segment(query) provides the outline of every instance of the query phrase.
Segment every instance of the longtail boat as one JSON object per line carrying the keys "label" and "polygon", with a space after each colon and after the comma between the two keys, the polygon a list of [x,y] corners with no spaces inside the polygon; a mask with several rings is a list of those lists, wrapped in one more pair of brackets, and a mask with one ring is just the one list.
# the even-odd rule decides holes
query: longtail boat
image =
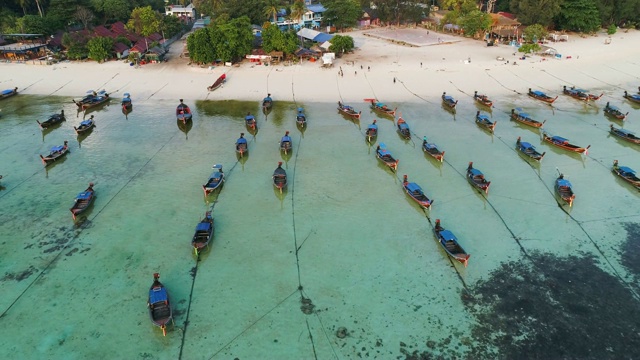
{"label": "longtail boat", "polygon": [[404,119],[400,116],[397,121],[397,131],[400,136],[407,140],[411,138],[411,132],[409,126]]}
{"label": "longtail boat", "polygon": [[640,144],[640,137],[636,136],[633,132],[620,128],[616,128],[612,125],[610,125],[610,133],[620,138],[635,144]]}
{"label": "longtail boat", "polygon": [[284,136],[281,138],[280,145],[280,150],[287,154],[292,151],[292,140],[290,136],[289,135],[289,131],[286,131]]}
{"label": "longtail boat", "polygon": [[570,151],[578,153],[582,153],[587,154],[590,147],[590,144],[586,147],[581,147],[577,145],[570,143],[568,139],[558,136],[551,136],[545,132],[543,132],[543,140],[553,145],[564,149]]}
{"label": "longtail boat", "polygon": [[121,105],[123,112],[127,112],[131,111],[132,107],[132,101],[129,93],[124,93],[121,101]]}
{"label": "longtail boat", "polygon": [[556,179],[555,184],[555,188],[556,192],[564,202],[568,204],[570,208],[575,198],[575,193],[574,195],[572,188],[572,184],[568,180],[564,179],[564,175],[560,174],[558,178]]}
{"label": "longtail boat", "polygon": [[272,100],[271,95],[270,93],[263,99],[262,104],[262,109],[264,113],[268,113],[271,109],[273,105],[273,98]]}
{"label": "longtail boat", "polygon": [[7,89],[0,91],[0,100],[5,99],[18,94],[18,88],[16,87],[13,89]]}
{"label": "longtail boat", "polygon": [[272,178],[274,187],[280,191],[281,194],[283,190],[287,185],[287,177],[286,170],[282,168],[282,162],[278,162],[278,166],[274,171]]}
{"label": "longtail boat", "polygon": [[247,141],[244,137],[244,133],[241,133],[235,144],[236,152],[241,158],[245,155],[243,154],[248,154],[248,145]]}
{"label": "longtail boat", "polygon": [[615,106],[609,104],[611,103],[607,102],[605,107],[603,110],[605,114],[618,120],[620,120],[624,121],[629,113],[630,112],[624,113],[620,110],[620,109]]}
{"label": "longtail boat", "polygon": [[68,141],[64,141],[64,143],[65,144],[52,147],[49,154],[45,156],[41,155],[40,156],[41,160],[45,166],[46,166],[52,163],[66,155],[69,152]]}
{"label": "longtail boat", "polygon": [[458,102],[457,100],[454,100],[454,98],[450,96],[446,95],[446,92],[443,92],[442,97],[442,102],[444,106],[450,109],[454,109]]}
{"label": "longtail boat", "polygon": [[640,94],[629,94],[625,89],[623,97],[630,101],[637,103],[640,103]]}
{"label": "longtail boat", "polygon": [[544,124],[547,121],[540,122],[531,118],[529,114],[520,111],[516,112],[516,110],[512,108],[510,119],[513,120],[517,121],[523,124],[537,128],[541,128]]}
{"label": "longtail boat", "polygon": [[422,148],[425,153],[431,156],[436,160],[442,163],[444,159],[444,157],[445,151],[443,151],[439,150],[437,145],[434,143],[429,143],[426,136],[424,136],[423,139]]}
{"label": "longtail boat", "polygon": [[211,86],[207,87],[207,90],[211,92],[223,86],[223,85],[226,81],[226,74],[222,74]]}
{"label": "longtail boat", "polygon": [[176,114],[177,120],[179,120],[185,123],[192,120],[193,115],[188,105],[184,104],[183,99],[179,99],[180,103],[177,107],[176,110]]}
{"label": "longtail boat", "polygon": [[297,110],[298,112],[296,116],[296,124],[301,128],[305,128],[306,126],[306,116],[304,113],[304,109],[302,108],[298,108]]}
{"label": "longtail boat", "polygon": [[473,162],[469,162],[467,170],[467,178],[471,185],[472,185],[481,191],[488,195],[488,193],[491,182],[486,179],[484,175],[480,170],[473,168]]}
{"label": "longtail boat", "polygon": [[160,327],[164,336],[166,336],[166,329],[167,325],[173,322],[173,317],[171,305],[168,292],[166,288],[159,280],[160,275],[158,273],[154,273],[154,280],[150,288],[148,298],[148,305],[150,320],[155,326]]}
{"label": "longtail boat", "polygon": [[554,99],[554,97],[549,96],[543,92],[537,90],[533,91],[531,90],[533,89],[529,88],[528,93],[529,96],[534,98],[545,102],[550,104],[554,102],[558,97],[557,95]]}
{"label": "longtail boat", "polygon": [[215,171],[210,175],[206,184],[202,185],[203,190],[205,196],[209,195],[210,193],[223,186],[225,180],[222,165],[217,164],[212,167]]}
{"label": "longtail boat", "polygon": [[522,154],[536,161],[540,162],[543,158],[545,156],[546,152],[540,153],[536,150],[534,146],[527,142],[523,142],[521,141],[521,137],[518,137],[517,140],[516,145],[516,149]]}
{"label": "longtail boat", "polygon": [[440,244],[446,253],[452,258],[463,264],[466,268],[467,267],[470,256],[462,247],[459,243],[455,235],[450,231],[442,227],[440,219],[436,219],[436,223],[434,229],[434,233]]}
{"label": "longtail boat", "polygon": [[94,117],[92,114],[89,119],[82,121],[78,127],[74,127],[74,129],[77,135],[79,135],[84,134],[90,132],[95,126],[95,122]]}
{"label": "longtail boat", "polygon": [[369,125],[365,133],[367,141],[370,142],[374,142],[377,137],[378,133],[378,131],[377,120],[374,119],[372,124]]}
{"label": "longtail boat", "polygon": [[207,211],[204,217],[198,224],[195,229],[194,234],[192,238],[191,244],[194,249],[195,255],[197,256],[208,247],[210,242],[213,235],[214,227],[214,221],[211,211]]}
{"label": "longtail boat", "polygon": [[590,93],[586,90],[574,87],[574,86],[567,88],[567,86],[563,86],[563,93],[576,99],[583,101],[594,101],[599,99],[602,97],[603,93],[599,95],[592,94]]}
{"label": "longtail boat", "polygon": [[361,113],[361,111],[357,111],[351,106],[344,104],[340,101],[338,103],[338,111],[344,115],[356,120],[360,119]]}
{"label": "longtail boat", "polygon": [[83,191],[76,196],[74,203],[70,209],[74,221],[78,215],[83,212],[90,206],[93,201],[95,197],[95,192],[93,188],[94,184],[90,182],[88,188]]}
{"label": "longtail boat", "polygon": [[376,157],[382,162],[389,167],[392,171],[396,171],[399,160],[394,158],[391,154],[387,149],[385,144],[384,143],[380,143],[377,147],[376,152]]}
{"label": "longtail boat", "polygon": [[635,170],[625,166],[619,166],[618,160],[614,160],[612,171],[617,175],[637,188],[640,189],[640,179],[636,174]]}
{"label": "longtail boat", "polygon": [[404,175],[402,184],[403,188],[407,194],[423,208],[429,209],[434,200],[429,199],[424,193],[421,187],[417,184],[413,182],[408,182],[408,176]]}
{"label": "longtail boat", "polygon": [[478,92],[476,91],[474,91],[474,100],[478,103],[487,107],[492,107],[493,103],[488,97],[487,95],[482,94],[478,94]]}
{"label": "longtail boat", "polygon": [[257,126],[257,122],[254,116],[249,113],[249,111],[245,117],[245,124],[247,128],[251,130],[255,130]]}
{"label": "longtail boat", "polygon": [[480,113],[480,111],[477,111],[475,121],[477,125],[485,129],[491,133],[494,133],[495,126],[497,125],[497,121],[493,122],[490,120],[488,116]]}
{"label": "longtail boat", "polygon": [[41,122],[37,120],[36,120],[38,123],[41,129],[45,130],[43,129],[49,128],[61,123],[61,122],[66,120],[64,112],[64,110],[61,110],[60,114],[54,114],[49,117],[46,121]]}
{"label": "longtail boat", "polygon": [[88,95],[84,97],[79,101],[71,100],[76,104],[80,110],[86,110],[97,106],[105,103],[110,100],[109,94],[104,90],[97,92],[90,90]]}
{"label": "longtail boat", "polygon": [[376,99],[363,99],[366,101],[371,103],[370,107],[375,111],[383,115],[389,116],[391,117],[395,117],[396,112],[397,108],[392,109],[385,104],[381,102],[380,102]]}

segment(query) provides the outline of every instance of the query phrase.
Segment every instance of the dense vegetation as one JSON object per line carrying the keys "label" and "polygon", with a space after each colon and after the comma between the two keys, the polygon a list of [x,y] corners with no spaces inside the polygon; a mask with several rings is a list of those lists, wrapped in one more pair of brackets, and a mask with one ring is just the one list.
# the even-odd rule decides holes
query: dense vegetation
{"label": "dense vegetation", "polygon": [[190,59],[196,63],[211,63],[215,61],[238,61],[251,52],[252,45],[254,38],[251,27],[251,24],[248,17],[244,16],[243,17],[227,20],[224,18],[220,18],[213,22],[208,27],[196,30],[192,35],[187,38],[187,48],[189,52]]}

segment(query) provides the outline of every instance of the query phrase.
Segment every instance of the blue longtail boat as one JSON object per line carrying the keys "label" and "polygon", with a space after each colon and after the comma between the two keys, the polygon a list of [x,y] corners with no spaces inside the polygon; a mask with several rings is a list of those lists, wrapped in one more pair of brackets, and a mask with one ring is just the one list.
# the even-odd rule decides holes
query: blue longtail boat
{"label": "blue longtail boat", "polygon": [[376,157],[382,162],[389,167],[392,171],[396,171],[399,160],[394,158],[391,154],[386,147],[385,143],[381,143],[377,146],[376,153]]}
{"label": "blue longtail boat", "polygon": [[207,183],[202,186],[205,196],[209,195],[212,192],[217,189],[222,187],[224,182],[224,174],[222,169],[222,165],[217,164],[212,167],[214,171],[209,177]]}
{"label": "blue longtail boat", "polygon": [[441,151],[435,143],[429,143],[426,136],[424,136],[423,139],[422,148],[425,153],[431,156],[438,161],[442,163],[444,159],[444,157],[445,151]]}
{"label": "blue longtail boat", "polygon": [[494,130],[497,123],[497,121],[493,122],[490,120],[488,116],[480,113],[480,111],[477,111],[476,118],[475,120],[476,124],[485,129],[491,133],[494,133]]}
{"label": "blue longtail boat", "polygon": [[286,131],[285,135],[281,138],[280,145],[280,150],[287,154],[292,151],[292,141],[290,136],[289,135],[289,131]]}
{"label": "blue longtail boat", "polygon": [[369,125],[365,133],[367,141],[369,142],[373,142],[377,138],[378,132],[377,120],[374,119],[372,124]]}
{"label": "blue longtail boat", "polygon": [[238,138],[235,145],[236,147],[236,153],[242,157],[246,154],[248,153],[248,145],[247,141],[244,137],[244,133],[240,133],[240,138]]}
{"label": "blue longtail boat", "polygon": [[413,182],[408,182],[408,176],[404,174],[403,179],[403,188],[408,195],[422,207],[428,209],[434,201],[427,197],[421,187],[417,184]]}
{"label": "blue longtail boat", "polygon": [[158,273],[154,273],[154,280],[149,290],[148,300],[147,307],[148,305],[150,319],[155,326],[160,327],[164,336],[166,336],[166,328],[168,324],[173,322],[173,317],[171,305],[168,292],[166,288],[159,280],[160,275]]}
{"label": "blue longtail boat", "polygon": [[488,193],[491,182],[486,179],[484,175],[480,170],[473,168],[473,162],[470,162],[467,169],[467,178],[470,183],[479,190],[483,192],[488,195]]}
{"label": "blue longtail boat", "polygon": [[76,220],[77,215],[85,211],[90,206],[93,201],[95,197],[95,192],[93,188],[94,184],[90,182],[87,189],[77,195],[73,205],[70,209],[73,219]]}
{"label": "blue longtail boat", "polygon": [[191,244],[194,249],[195,255],[197,256],[208,247],[214,232],[214,221],[211,211],[207,211],[204,218],[199,222],[195,229]]}
{"label": "blue longtail boat", "polygon": [[557,193],[565,203],[567,203],[571,208],[573,202],[575,198],[575,193],[574,195],[572,188],[572,184],[568,180],[564,179],[564,175],[560,174],[555,183],[555,189]]}
{"label": "blue longtail boat", "polygon": [[536,150],[534,146],[527,142],[523,142],[521,141],[521,137],[518,137],[517,140],[516,145],[516,149],[522,154],[532,159],[537,161],[541,161],[546,153],[547,152],[540,153]]}
{"label": "blue longtail boat", "polygon": [[463,264],[466,268],[467,267],[470,256],[462,247],[459,243],[455,235],[450,231],[442,227],[440,219],[436,219],[436,223],[434,228],[434,232],[440,244],[446,253],[452,258]]}

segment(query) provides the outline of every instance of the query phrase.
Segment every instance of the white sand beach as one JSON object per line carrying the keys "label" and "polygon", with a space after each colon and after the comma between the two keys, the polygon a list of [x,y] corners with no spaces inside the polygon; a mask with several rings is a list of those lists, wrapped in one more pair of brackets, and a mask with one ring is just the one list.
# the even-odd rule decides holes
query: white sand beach
{"label": "white sand beach", "polygon": [[[341,99],[346,102],[360,101],[364,98],[377,98],[381,101],[393,103],[440,96],[444,90],[457,97],[456,89],[472,95],[475,89],[495,99],[504,94],[525,93],[529,87],[549,92],[553,95],[560,94],[563,84],[589,89],[595,93],[610,84],[616,87],[637,80],[640,69],[639,31],[619,32],[612,36],[609,45],[604,42],[610,37],[603,32],[584,38],[571,34],[568,41],[547,44],[563,55],[561,59],[536,56],[521,61],[515,47],[504,45],[488,48],[484,42],[417,29],[395,29],[382,28],[346,33],[354,38],[357,49],[352,53],[335,60],[333,68],[322,68],[319,62],[305,61],[301,64],[289,66],[280,65],[266,66],[244,61],[238,66],[213,68],[188,65],[188,60],[179,57],[183,45],[180,40],[171,46],[169,62],[133,67],[123,61],[112,61],[102,64],[91,62],[65,62],[51,65],[4,63],[0,65],[1,80],[0,88],[18,87],[23,94],[54,95],[79,97],[90,89],[105,89],[116,97],[125,92],[130,92],[135,103],[149,98],[174,101],[183,98],[188,102],[206,99],[216,100],[231,99],[259,101],[270,92],[275,100],[334,102]],[[222,73],[227,73],[227,84],[212,93],[206,90]],[[406,46],[377,37],[395,36],[424,46]],[[341,78],[338,73],[341,68],[344,74]],[[635,88],[626,89],[635,92]]]}

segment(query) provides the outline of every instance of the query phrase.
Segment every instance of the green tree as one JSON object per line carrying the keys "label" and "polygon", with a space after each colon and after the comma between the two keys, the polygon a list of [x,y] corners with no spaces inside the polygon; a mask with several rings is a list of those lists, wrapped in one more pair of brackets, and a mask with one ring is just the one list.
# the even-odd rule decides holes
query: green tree
{"label": "green tree", "polygon": [[136,8],[132,11],[130,19],[127,23],[127,28],[133,31],[138,34],[146,37],[152,34],[160,31],[160,27],[161,21],[160,15],[149,6],[140,8]]}
{"label": "green tree", "polygon": [[270,23],[266,23],[263,27],[262,32],[262,48],[265,52],[278,51],[282,51],[285,44],[284,35],[277,26]]}
{"label": "green tree", "polygon": [[82,24],[85,29],[87,29],[89,24],[91,23],[94,18],[94,15],[92,11],[87,8],[82,6],[78,6],[74,15],[74,18]]}
{"label": "green tree", "polygon": [[36,15],[26,15],[16,20],[16,27],[14,32],[21,33],[38,34],[49,35],[53,32],[47,19]]}
{"label": "green tree", "polygon": [[558,28],[572,31],[591,32],[597,31],[600,27],[600,16],[594,0],[564,0],[560,6],[561,10],[556,19],[556,24]]}
{"label": "green tree", "polygon": [[103,23],[119,21],[126,21],[129,17],[131,10],[130,3],[125,0],[91,0],[91,5],[95,11],[101,14]]}
{"label": "green tree", "polygon": [[174,16],[162,16],[161,21],[160,27],[163,32],[165,37],[170,38],[179,33],[184,29],[184,25],[180,19]]}
{"label": "green tree", "polygon": [[335,35],[330,41],[330,45],[329,50],[339,55],[352,51],[355,47],[355,45],[352,37],[350,36]]}
{"label": "green tree", "polygon": [[547,36],[548,32],[547,31],[542,25],[538,24],[534,24],[529,26],[523,31],[524,38],[529,42],[539,41],[543,39]]}
{"label": "green tree", "polygon": [[563,0],[512,0],[510,4],[512,12],[516,14],[518,21],[524,25],[537,24],[541,24],[544,26],[548,26],[552,25],[554,17],[556,17],[560,12],[560,5]]}
{"label": "green tree", "polygon": [[541,48],[539,44],[535,43],[531,44],[525,44],[519,47],[517,51],[522,52],[526,54],[536,52],[541,50]]}
{"label": "green tree", "polygon": [[191,61],[200,64],[207,63],[211,63],[215,60],[214,51],[214,46],[210,39],[209,28],[201,28],[193,32],[187,39],[187,47]]}
{"label": "green tree", "polygon": [[65,33],[62,38],[62,45],[66,48],[67,57],[72,60],[76,60],[86,58],[88,54],[88,49],[87,51],[86,45],[88,41],[82,34],[78,33],[73,34]]}
{"label": "green tree", "polygon": [[88,57],[96,61],[100,62],[105,61],[111,57],[114,40],[108,37],[94,37],[88,41],[87,46],[88,53]]}
{"label": "green tree", "polygon": [[443,9],[451,10],[455,10],[459,12],[463,16],[471,12],[472,11],[477,10],[477,4],[475,0],[441,0],[440,3]]}
{"label": "green tree", "polygon": [[357,20],[361,17],[363,13],[359,3],[355,0],[324,0],[323,5],[326,9],[323,15],[323,20],[333,25],[342,30],[342,29],[355,26],[357,24]]}
{"label": "green tree", "polygon": [[463,31],[466,36],[474,36],[478,33],[482,31],[487,31],[491,28],[492,20],[489,14],[480,11],[476,9],[468,13],[461,18],[459,23],[461,26]]}
{"label": "green tree", "polygon": [[608,35],[612,35],[616,33],[617,32],[617,28],[616,25],[612,24],[607,28],[607,33]]}
{"label": "green tree", "polygon": [[247,16],[233,19],[228,22],[223,23],[216,26],[219,29],[222,36],[218,37],[218,41],[216,45],[216,51],[217,59],[220,59],[224,61],[236,61],[241,59],[251,52],[251,50],[254,38],[251,26],[251,22]]}
{"label": "green tree", "polygon": [[75,0],[51,0],[47,12],[47,16],[53,24],[55,24],[56,29],[66,27],[73,24],[75,20],[74,16],[76,11],[77,6],[79,5],[79,1]]}
{"label": "green tree", "polygon": [[277,14],[279,10],[279,2],[276,0],[267,0],[265,4],[263,12],[266,17],[272,20],[273,24],[277,22]]}
{"label": "green tree", "polygon": [[290,16],[292,20],[299,20],[303,16],[306,11],[306,8],[304,4],[303,0],[295,0],[293,4],[291,6],[291,11]]}

